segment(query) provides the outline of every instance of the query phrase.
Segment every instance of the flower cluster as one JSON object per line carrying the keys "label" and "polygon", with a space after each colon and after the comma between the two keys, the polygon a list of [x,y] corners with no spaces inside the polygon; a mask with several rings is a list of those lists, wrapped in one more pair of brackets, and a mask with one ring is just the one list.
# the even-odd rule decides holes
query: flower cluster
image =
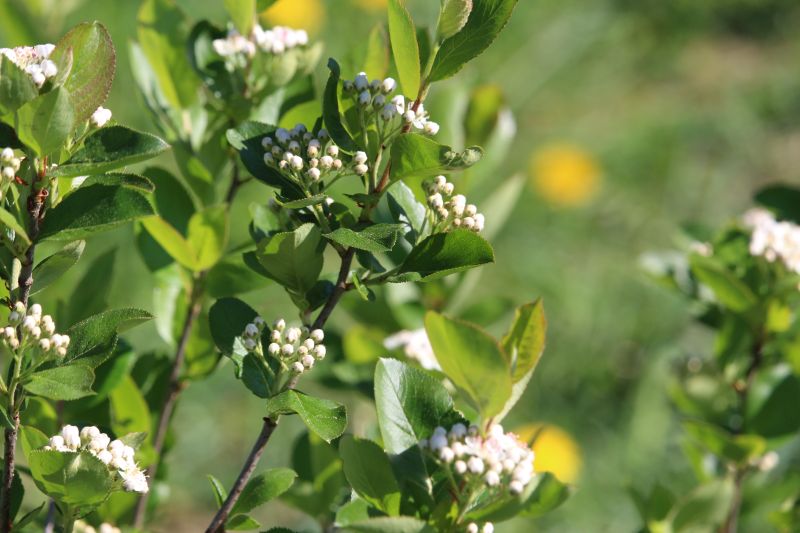
{"label": "flower cluster", "polygon": [[307,45],[309,40],[306,30],[298,30],[281,26],[277,26],[269,30],[264,30],[260,25],[256,25],[248,38],[244,36],[234,29],[230,30],[225,38],[213,40],[212,46],[218,55],[231,60],[230,65],[239,66],[246,64],[247,60],[253,58],[258,50],[270,54],[279,55],[294,48]]}
{"label": "flower cluster", "polygon": [[[300,374],[312,368],[316,361],[324,359],[326,355],[326,347],[322,342],[324,338],[324,332],[320,329],[309,330],[308,328],[287,327],[284,319],[279,319],[273,325],[269,333],[269,343],[267,349],[269,355],[281,361],[282,367],[289,369],[292,373]],[[246,326],[242,336],[245,349],[251,352],[263,354],[260,339],[266,327],[265,321],[260,317],[256,317],[253,322]]]}
{"label": "flower cluster", "polygon": [[743,216],[744,225],[752,230],[750,245],[750,253],[755,256],[762,256],[772,263],[779,260],[792,272],[800,274],[800,226],[787,221],[777,221],[770,212],[763,209],[752,209]]}
{"label": "flower cluster", "polygon": [[427,204],[433,214],[437,231],[446,231],[452,228],[464,228],[478,233],[483,230],[485,221],[483,214],[477,212],[477,207],[472,204],[468,204],[465,196],[459,194],[454,196],[454,185],[446,180],[445,176],[439,175],[434,180],[423,184],[428,195]]}
{"label": "flower cluster", "polygon": [[0,55],[4,56],[26,72],[37,87],[41,88],[47,80],[57,75],[58,69],[55,63],[49,58],[56,45],[51,44],[43,44],[30,47],[26,46],[13,48],[0,48]]}
{"label": "flower cluster", "polygon": [[[17,302],[9,315],[9,325],[0,330],[0,340],[13,350],[21,348],[37,348],[44,353],[53,353],[59,357],[65,357],[71,338],[67,335],[55,333],[56,327],[51,315],[42,315],[42,306],[34,303],[27,311],[22,302]],[[21,339],[17,334],[17,326],[21,332]]]}
{"label": "flower cluster", "polygon": [[111,120],[112,116],[112,112],[108,109],[101,106],[100,105],[93,113],[90,118],[91,123],[94,127],[101,128]]}
{"label": "flower cluster", "polygon": [[503,427],[497,424],[491,426],[485,436],[480,434],[478,426],[468,427],[458,422],[448,431],[442,427],[437,427],[429,440],[424,440],[419,443],[421,448],[429,450],[441,462],[451,467],[456,475],[463,476],[466,483],[485,484],[489,489],[507,487],[512,494],[520,494],[532,479],[534,452],[513,433],[504,433]]}
{"label": "flower cluster", "polygon": [[[323,129],[319,130],[315,136],[304,124],[298,124],[290,130],[279,128],[273,134],[266,136],[262,139],[262,145],[265,150],[263,158],[266,165],[276,168],[289,176],[293,179],[307,186],[318,182],[328,174],[339,172],[343,167],[343,163],[339,156],[339,147],[329,139],[327,131]],[[357,155],[355,161],[360,160]]]}
{"label": "flower cluster", "polygon": [[48,444],[42,449],[63,452],[72,452],[87,451],[109,467],[110,471],[118,476],[125,491],[131,492],[146,493],[149,489],[147,478],[143,470],[135,463],[135,450],[119,440],[111,440],[109,436],[93,426],[88,426],[81,429],[72,425],[62,427],[61,433],[50,438]]}
{"label": "flower cluster", "polygon": [[21,160],[15,156],[13,148],[7,147],[0,150],[0,174],[3,182],[10,182],[14,179],[21,166]]}
{"label": "flower cluster", "polygon": [[426,370],[434,370],[441,371],[441,368],[435,355],[425,329],[421,328],[416,330],[402,330],[384,339],[384,347],[389,350],[393,350],[402,348],[406,357],[415,361]]}
{"label": "flower cluster", "polygon": [[90,525],[83,520],[79,520],[75,522],[73,531],[76,533],[121,533],[120,529],[107,523],[102,523],[96,528]]}
{"label": "flower cluster", "polygon": [[430,120],[423,104],[419,103],[415,105],[412,101],[401,95],[392,96],[396,89],[396,81],[392,78],[369,80],[365,72],[361,72],[352,80],[344,80],[343,85],[344,93],[351,96],[359,107],[363,110],[374,113],[384,124],[379,126],[379,131],[384,131],[388,125],[389,130],[398,123],[409,127],[428,135],[436,135],[440,128],[439,124]]}

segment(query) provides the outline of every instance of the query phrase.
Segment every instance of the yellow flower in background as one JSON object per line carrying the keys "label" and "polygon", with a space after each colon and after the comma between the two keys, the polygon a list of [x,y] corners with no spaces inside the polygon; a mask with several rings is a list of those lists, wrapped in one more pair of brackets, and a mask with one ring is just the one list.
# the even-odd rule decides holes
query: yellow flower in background
{"label": "yellow flower in background", "polygon": [[571,207],[583,205],[590,201],[596,194],[599,188],[602,176],[599,164],[591,155],[578,146],[567,144],[550,144],[536,151],[531,158],[530,167],[530,173],[533,185],[538,194],[546,201],[556,206]]}
{"label": "yellow flower in background", "polygon": [[323,0],[280,0],[262,13],[262,18],[271,25],[277,25],[286,26],[295,29],[303,29],[312,34],[317,33],[321,27],[325,16],[325,6]]}
{"label": "yellow flower in background", "polygon": [[574,483],[578,478],[582,464],[581,452],[579,446],[569,434],[560,427],[550,424],[530,424],[519,428],[515,431],[521,440],[529,442],[533,440],[532,448],[535,454],[534,463],[534,471],[539,472],[551,472],[561,481],[565,483]]}
{"label": "yellow flower in background", "polygon": [[354,4],[366,10],[375,11],[381,10],[386,8],[387,4],[387,0],[354,0]]}

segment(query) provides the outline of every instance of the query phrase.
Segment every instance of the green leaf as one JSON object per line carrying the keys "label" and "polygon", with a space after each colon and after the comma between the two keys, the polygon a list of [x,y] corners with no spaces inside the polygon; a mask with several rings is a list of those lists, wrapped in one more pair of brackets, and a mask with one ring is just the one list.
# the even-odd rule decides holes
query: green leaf
{"label": "green leaf", "polygon": [[773,184],[765,187],[757,192],[754,197],[755,201],[774,212],[775,216],[781,220],[788,220],[796,223],[800,223],[800,189],[789,185],[777,184]]}
{"label": "green leaf", "polygon": [[141,222],[142,225],[158,244],[176,261],[183,266],[191,270],[195,270],[195,265],[197,260],[195,251],[186,238],[164,219],[157,215],[145,218]]}
{"label": "green leaf", "polygon": [[512,383],[506,355],[494,339],[476,326],[429,311],[425,317],[425,328],[437,359],[444,373],[478,410],[483,420],[488,420],[502,411],[512,392]]}
{"label": "green leaf", "polygon": [[51,174],[55,176],[68,177],[92,174],[97,174],[120,168],[155,157],[169,148],[168,144],[156,136],[146,133],[139,132],[121,125],[114,125],[97,130],[90,134],[85,140],[82,147],[65,162],[53,170]]}
{"label": "green leaf", "polygon": [[32,243],[26,232],[19,223],[14,215],[4,209],[0,208],[0,224],[3,224],[8,230],[12,230],[15,235],[15,240],[20,239],[26,248]]}
{"label": "green leaf", "polygon": [[247,531],[261,528],[261,524],[250,516],[240,514],[232,516],[226,523],[225,526],[225,530],[238,531]]}
{"label": "green leaf", "polygon": [[251,323],[258,313],[244,302],[236,298],[223,298],[216,301],[211,307],[209,313],[209,321],[214,342],[219,350],[226,356],[230,356],[235,353],[242,355],[246,352],[237,339],[244,331],[246,324]]}
{"label": "green leaf", "polygon": [[757,304],[757,298],[750,288],[718,261],[710,257],[693,254],[690,258],[690,265],[692,271],[699,281],[708,286],[714,293],[718,301],[724,306],[735,312],[745,312]]}
{"label": "green leaf", "polygon": [[521,495],[503,498],[487,506],[478,508],[467,515],[469,520],[498,522],[508,520],[518,516],[527,517],[538,517],[552,511],[566,501],[569,495],[569,488],[558,480],[553,474],[546,472],[536,476],[526,487],[525,491]]}
{"label": "green leaf", "polygon": [[28,382],[24,384],[25,390],[32,394],[55,400],[73,400],[95,394],[91,388],[94,378],[94,372],[90,367],[80,364],[72,364],[38,371],[31,375]]}
{"label": "green leaf", "polygon": [[26,425],[21,425],[19,431],[19,442],[26,458],[30,457],[30,452],[40,448],[48,444],[50,438],[40,430],[35,427]]}
{"label": "green leaf", "polygon": [[393,181],[415,177],[425,177],[465,169],[479,162],[483,155],[481,147],[471,147],[460,153],[455,151],[450,147],[442,145],[431,139],[420,134],[410,133],[398,137],[393,143],[391,148],[392,164],[391,176]]}
{"label": "green leaf", "polygon": [[189,220],[187,241],[196,254],[194,265],[194,271],[207,270],[213,266],[223,257],[228,238],[229,224],[227,203],[206,208],[194,214]]}
{"label": "green leaf", "polygon": [[473,7],[473,0],[443,0],[442,8],[439,20],[438,33],[440,39],[446,39],[451,37],[460,31],[466,24]]}
{"label": "green leaf", "polygon": [[332,232],[324,235],[325,237],[344,246],[372,252],[384,252],[392,250],[397,240],[398,235],[404,230],[404,224],[393,224],[379,223],[364,228],[360,230],[355,230],[347,228],[338,228]]}
{"label": "green leaf", "polygon": [[207,477],[212,487],[214,494],[216,503],[218,508],[220,508],[228,496],[226,489],[220,481],[212,475],[208,474]]}
{"label": "green leaf", "polygon": [[56,87],[51,91],[36,98],[23,105],[17,112],[17,119],[18,123],[17,132],[21,141],[32,149],[40,156],[45,156],[60,150],[69,137],[75,125],[75,114],[70,94],[64,87]]}
{"label": "green leaf", "polygon": [[224,5],[236,29],[244,36],[249,36],[256,22],[256,0],[224,0]]}
{"label": "green leaf", "polygon": [[113,430],[116,435],[122,435],[137,433],[149,435],[152,431],[151,415],[146,401],[133,378],[129,374],[113,389],[109,395],[110,404],[111,424]]}
{"label": "green leaf", "polygon": [[309,197],[291,201],[283,202],[280,199],[276,198],[276,203],[281,206],[287,209],[298,209],[320,204],[326,201],[328,197],[328,195],[324,193],[320,193]]}
{"label": "green leaf", "polygon": [[218,298],[237,295],[261,289],[271,284],[271,280],[255,272],[245,264],[241,255],[235,256],[229,255],[213,267],[206,278],[206,288],[211,298]]}
{"label": "green leaf", "polygon": [[375,368],[375,403],[383,444],[387,451],[392,454],[399,454],[416,445],[421,439],[430,437],[435,428],[443,424],[447,417],[453,415],[453,403],[449,394],[441,382],[422,370],[415,368],[393,359],[381,359]]}
{"label": "green leaf", "polygon": [[340,529],[345,532],[362,533],[432,533],[436,530],[427,525],[424,521],[417,518],[405,516],[400,516],[396,517],[383,517],[371,518],[367,520],[351,523]]}
{"label": "green leaf", "polygon": [[355,492],[373,506],[390,515],[397,516],[399,512],[401,496],[399,486],[394,476],[389,458],[383,450],[374,442],[345,435],[339,443],[339,451],[342,459],[345,476]]}
{"label": "green leaf", "polygon": [[273,384],[275,380],[275,376],[273,371],[265,365],[261,358],[251,353],[247,353],[244,357],[242,363],[241,378],[246,387],[258,397],[263,398],[268,398],[272,396],[273,392]]}
{"label": "green leaf", "polygon": [[132,188],[144,193],[153,193],[155,190],[155,185],[149,178],[135,174],[125,173],[108,173],[88,176],[81,184],[82,187],[97,184],[116,186],[123,186]]}
{"label": "green leaf", "polygon": [[233,508],[231,514],[247,513],[285,493],[292,485],[297,475],[293,470],[286,468],[275,468],[266,471],[254,477],[247,483],[240,496]]}
{"label": "green leaf", "polygon": [[36,294],[48,286],[75,265],[80,258],[85,248],[85,241],[80,240],[68,244],[59,251],[41,261],[33,270],[33,285],[31,291],[31,295]]}
{"label": "green leaf", "polygon": [[389,68],[389,44],[384,25],[379,23],[374,26],[371,31],[367,40],[366,54],[363,65],[361,70],[367,73],[374,78],[384,78]]}
{"label": "green leaf", "polygon": [[400,267],[396,281],[431,281],[451,274],[494,262],[494,253],[489,243],[475,233],[468,230],[459,229],[448,233],[440,233],[431,235],[415,246],[403,262]]}
{"label": "green leaf", "polygon": [[128,222],[154,214],[152,206],[146,197],[139,191],[125,186],[111,186],[98,184],[87,187],[81,187],[69,195],[58,205],[47,213],[39,239],[68,240],[83,238],[98,232],[107,230]]}
{"label": "green leaf", "polygon": [[403,93],[413,98],[419,94],[421,79],[420,55],[414,23],[402,0],[388,0],[388,23],[393,55]]}
{"label": "green leaf", "polygon": [[38,89],[27,73],[3,55],[0,59],[0,116],[14,112],[26,103],[36,98],[39,93]]}
{"label": "green leaf", "polygon": [[303,295],[313,287],[318,278],[323,266],[323,254],[324,242],[318,228],[311,223],[303,225],[291,232],[278,233],[271,237],[263,240],[258,244],[257,258],[268,274],[276,281],[295,294]]}
{"label": "green leaf", "polygon": [[439,81],[450,77],[457,73],[465,64],[479,55],[491,45],[507,23],[518,0],[473,0],[473,8],[463,29],[443,42],[437,54],[428,81]]}
{"label": "green leaf", "polygon": [[234,129],[229,129],[226,133],[226,137],[230,145],[240,152],[241,159],[247,170],[257,179],[270,186],[291,191],[299,198],[305,195],[299,188],[296,184],[284,176],[274,168],[266,165],[263,159],[264,149],[261,143],[264,136],[272,133],[276,130],[275,126],[252,121],[245,121]]}
{"label": "green leaf", "polygon": [[64,86],[70,93],[74,107],[76,124],[87,120],[97,108],[105,102],[110,92],[116,69],[116,54],[112,40],[105,26],[96,21],[83,23],[74,27],[56,43],[51,59],[58,64],[65,55],[71,53],[72,57],[72,67]]}
{"label": "green leaf", "polygon": [[53,450],[34,450],[28,458],[29,466],[33,478],[38,488],[47,495],[59,502],[73,506],[94,506],[100,504],[107,498],[112,486],[112,478],[107,466],[88,452],[60,452]]}
{"label": "green leaf", "polygon": [[342,117],[339,105],[339,94],[340,68],[338,64],[334,59],[330,58],[328,62],[328,67],[330,71],[330,75],[325,88],[323,98],[323,118],[325,126],[332,140],[344,151],[350,153],[356,151],[357,145],[342,123]]}
{"label": "green leaf", "polygon": [[138,11],[138,38],[141,49],[157,79],[160,91],[171,106],[177,109],[187,109],[197,100],[197,93],[200,83],[189,60],[186,48],[189,32],[186,19],[183,13],[173,0],[145,0]]}
{"label": "green leaf", "polygon": [[780,364],[758,372],[747,396],[747,404],[745,426],[748,431],[769,438],[783,437],[797,432],[800,427],[800,413],[793,409],[785,409],[789,405],[797,405],[800,400],[800,377],[793,373],[788,365]]}
{"label": "green leaf", "polygon": [[673,510],[670,519],[674,533],[702,531],[714,531],[722,523],[730,507],[734,494],[734,488],[732,480],[726,478],[713,481],[699,487],[684,497]]}
{"label": "green leaf", "polygon": [[719,457],[742,466],[763,454],[766,448],[766,442],[763,438],[756,435],[733,435],[711,424],[693,420],[689,420],[683,423],[686,433],[703,445],[707,449]]}
{"label": "green leaf", "polygon": [[153,315],[146,311],[134,308],[123,308],[106,311],[92,316],[71,326],[66,332],[70,337],[70,343],[65,361],[72,361],[87,355],[94,349],[107,344],[120,333],[147,321],[152,319]]}
{"label": "green leaf", "polygon": [[387,190],[387,199],[389,208],[392,215],[396,220],[408,225],[413,232],[412,238],[416,241],[416,236],[421,233],[426,221],[426,210],[424,205],[417,200],[412,190],[402,181],[398,181],[391,185]]}
{"label": "green leaf", "polygon": [[508,364],[512,371],[512,382],[517,383],[536,367],[544,350],[547,324],[541,299],[517,308],[511,328],[502,341],[502,346],[505,354],[508,358]]}
{"label": "green leaf", "polygon": [[294,390],[288,390],[266,401],[267,416],[274,417],[278,415],[298,414],[310,430],[327,442],[339,437],[344,431],[347,425],[346,411],[344,406],[329,400],[309,396]]}

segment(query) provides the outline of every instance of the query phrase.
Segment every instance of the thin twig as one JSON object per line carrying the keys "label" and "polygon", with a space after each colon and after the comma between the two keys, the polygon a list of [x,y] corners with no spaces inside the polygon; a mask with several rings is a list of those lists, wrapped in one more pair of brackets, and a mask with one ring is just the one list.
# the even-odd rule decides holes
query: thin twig
{"label": "thin twig", "polygon": [[[154,453],[155,458],[145,473],[151,479],[155,478],[171,420],[178,398],[183,387],[181,377],[190,336],[202,308],[203,291],[203,284],[206,272],[201,272],[194,279],[186,316],[169,377],[168,390],[161,410],[153,443]],[[134,517],[134,526],[139,530],[144,524],[147,508],[149,492],[142,494],[137,502]]]}
{"label": "thin twig", "polygon": [[[27,307],[33,280],[32,274],[34,265],[36,241],[40,230],[40,223],[43,216],[44,200],[48,194],[46,189],[37,190],[37,184],[45,179],[47,163],[44,159],[36,180],[32,180],[27,206],[29,217],[29,227],[28,232],[31,243],[26,252],[18,280],[19,294],[19,300]],[[18,409],[19,401],[14,390],[10,390],[9,406],[14,406],[12,411],[8,413],[12,420],[13,427],[4,431],[4,462],[2,486],[0,486],[0,532],[7,533],[12,529],[11,505],[10,496],[15,470],[15,455],[19,424],[19,413]]]}
{"label": "thin twig", "polygon": [[278,423],[269,417],[265,417],[263,426],[249,455],[227,498],[212,520],[209,526],[206,530],[206,533],[215,533],[224,531],[224,526],[230,513],[255,469],[273,432]]}

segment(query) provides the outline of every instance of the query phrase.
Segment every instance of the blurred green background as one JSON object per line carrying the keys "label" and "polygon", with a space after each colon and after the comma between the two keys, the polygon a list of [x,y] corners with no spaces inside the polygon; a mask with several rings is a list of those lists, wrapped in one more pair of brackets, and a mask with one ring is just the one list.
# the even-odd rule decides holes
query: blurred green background
{"label": "blurred green background", "polygon": [[[627,489],[632,486],[647,489],[657,478],[679,493],[695,485],[680,448],[681,434],[666,395],[671,360],[710,349],[710,336],[690,323],[686,303],[653,284],[642,272],[639,259],[644,252],[679,247],[676,236],[682,223],[717,224],[743,212],[753,191],[769,181],[796,181],[800,158],[800,4],[795,0],[521,0],[509,25],[495,44],[456,78],[435,88],[431,103],[433,119],[457,85],[499,85],[517,122],[517,136],[494,184],[520,172],[527,183],[504,229],[493,240],[498,260],[465,295],[468,304],[487,305],[499,296],[517,304],[543,295],[550,324],[548,348],[527,394],[506,422],[512,430],[533,421],[557,425],[536,458],[576,484],[576,493],[558,512],[539,521],[517,521],[499,526],[498,531],[634,531],[641,526]],[[188,389],[178,407],[174,447],[166,460],[172,487],[156,531],[199,531],[207,524],[214,504],[204,476],[211,472],[229,486],[260,427],[260,403],[233,379],[231,365],[223,365],[211,378]],[[108,106],[118,121],[146,131],[155,131],[137,94],[129,68],[128,43],[135,39],[137,0],[0,0],[0,47],[55,41],[74,23],[95,19],[107,24],[118,50],[118,72]],[[308,29],[313,39],[325,42],[327,55],[345,59],[384,14],[382,0],[281,0],[267,16],[270,22]],[[90,259],[117,245],[115,284],[105,298],[115,306],[152,307],[152,280],[133,245],[133,229],[129,227],[92,241],[87,249]],[[234,206],[233,243],[245,240],[249,202],[270,197],[265,187],[250,182]],[[286,464],[300,424],[287,418],[271,444],[262,466]],[[247,294],[244,298],[267,317],[283,315],[290,304],[280,290],[268,289]],[[366,399],[326,392],[349,405],[352,432],[369,433],[374,414]],[[265,524],[313,528],[299,513],[278,503],[261,512]],[[180,0],[190,17],[226,22],[221,0]],[[161,347],[152,324],[128,336],[138,353]],[[433,0],[408,0],[418,24],[431,23]],[[83,271],[76,267],[49,293],[52,300],[68,293]],[[333,324],[348,325],[345,311],[338,310]],[[169,153],[158,164],[173,165]],[[317,81],[324,82],[324,63]]]}

